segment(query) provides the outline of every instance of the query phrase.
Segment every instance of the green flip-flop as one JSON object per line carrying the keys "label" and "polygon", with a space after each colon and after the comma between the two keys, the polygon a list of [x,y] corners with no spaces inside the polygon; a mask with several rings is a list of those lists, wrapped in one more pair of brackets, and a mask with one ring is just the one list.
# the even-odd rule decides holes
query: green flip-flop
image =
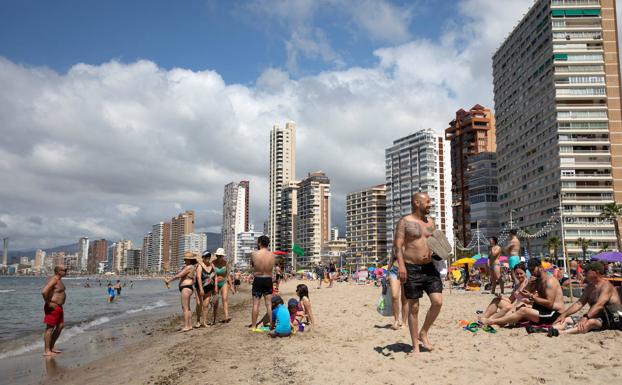
{"label": "green flip-flop", "polygon": [[491,334],[497,333],[497,330],[492,327],[493,326],[487,325],[482,328],[483,331],[489,333],[493,333]]}
{"label": "green flip-flop", "polygon": [[471,331],[469,332],[475,333],[479,330],[479,326],[478,323],[474,322],[472,322],[470,323],[464,327],[464,330]]}

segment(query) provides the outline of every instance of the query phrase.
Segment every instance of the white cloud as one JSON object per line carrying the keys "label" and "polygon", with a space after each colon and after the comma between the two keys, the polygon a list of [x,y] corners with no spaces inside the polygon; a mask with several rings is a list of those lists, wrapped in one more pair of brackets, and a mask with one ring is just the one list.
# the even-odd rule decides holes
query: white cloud
{"label": "white cloud", "polygon": [[[140,239],[153,223],[169,219],[183,209],[196,209],[199,230],[219,231],[224,184],[245,179],[251,181],[251,220],[259,230],[267,218],[269,129],[290,119],[298,122],[298,178],[310,171],[324,170],[331,179],[333,194],[333,222],[343,225],[345,193],[384,182],[384,150],[395,139],[427,126],[442,131],[458,109],[476,104],[492,105],[491,55],[532,1],[466,0],[459,9],[462,25],[448,27],[438,41],[419,39],[376,50],[377,65],[328,71],[312,76],[293,78],[285,71],[268,68],[253,85],[226,84],[215,71],[166,70],[147,60],[130,63],[110,62],[98,65],[77,64],[64,75],[42,68],[30,68],[0,58],[0,176],[0,232],[11,237],[12,246],[19,248],[45,247],[77,241],[80,236]],[[304,18],[315,2],[302,3],[300,10],[290,9],[293,18]]]}

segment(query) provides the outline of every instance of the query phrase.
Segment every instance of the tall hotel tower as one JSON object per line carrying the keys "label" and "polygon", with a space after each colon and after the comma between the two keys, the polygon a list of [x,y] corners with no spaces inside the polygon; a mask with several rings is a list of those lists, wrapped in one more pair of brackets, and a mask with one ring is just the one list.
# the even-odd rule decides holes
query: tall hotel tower
{"label": "tall hotel tower", "polygon": [[445,131],[445,138],[450,142],[451,154],[453,217],[453,230],[457,238],[463,245],[467,245],[475,237],[476,228],[485,236],[497,236],[498,230],[498,195],[496,161],[495,119],[493,113],[487,108],[477,104],[466,111],[460,108]]}
{"label": "tall hotel tower", "polygon": [[177,217],[172,217],[170,230],[171,234],[170,246],[171,250],[170,255],[170,271],[177,271],[183,266],[184,240],[185,236],[194,232],[195,218],[195,214],[193,210],[188,210],[183,213],[179,213]]}
{"label": "tall hotel tower", "polygon": [[242,181],[238,183],[232,182],[226,185],[224,190],[223,205],[223,216],[222,237],[223,247],[227,256],[235,263],[237,263],[237,238],[238,234],[249,230],[249,181]]}
{"label": "tall hotel tower", "polygon": [[289,182],[295,180],[296,158],[296,127],[295,123],[290,121],[282,128],[277,125],[273,126],[270,136],[270,182],[269,205],[268,235],[270,238],[270,250],[276,250],[276,245],[280,243],[277,239],[279,236],[279,220],[281,216],[281,197],[283,187],[288,186]]}
{"label": "tall hotel tower", "polygon": [[[590,251],[597,251],[606,246],[616,248],[613,224],[598,217],[605,205],[613,202],[622,203],[622,128],[620,102],[620,73],[617,38],[615,0],[538,0],[493,56],[493,68],[497,137],[499,199],[501,226],[507,226],[511,212],[515,226],[535,232],[545,226],[563,205],[564,235],[569,256],[582,254],[576,238],[592,239]],[[548,252],[543,246],[546,236],[532,241],[531,253]],[[561,237],[560,225],[548,235]]]}
{"label": "tall hotel tower", "polygon": [[393,234],[397,223],[402,216],[412,212],[411,200],[413,195],[418,192],[428,192],[433,204],[430,215],[436,222],[436,227],[446,233],[449,242],[453,245],[451,190],[451,167],[449,161],[449,143],[431,129],[424,129],[394,141],[392,146],[385,150],[386,170],[386,208],[388,253],[392,251]]}
{"label": "tall hotel tower", "polygon": [[307,266],[320,261],[322,247],[326,242],[330,241],[331,207],[330,181],[323,171],[310,172],[307,177],[300,182],[297,193],[297,200],[296,241],[304,251],[304,256],[298,258],[300,266]]}

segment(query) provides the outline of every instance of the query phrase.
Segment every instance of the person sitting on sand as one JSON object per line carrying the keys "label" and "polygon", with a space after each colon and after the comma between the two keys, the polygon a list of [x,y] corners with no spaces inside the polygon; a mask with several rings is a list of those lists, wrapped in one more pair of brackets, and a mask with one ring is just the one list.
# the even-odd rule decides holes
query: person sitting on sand
{"label": "person sitting on sand", "polygon": [[290,298],[288,301],[288,306],[287,306],[290,316],[290,322],[292,325],[292,329],[294,332],[300,328],[302,317],[301,313],[299,316],[299,301],[294,298]]}
{"label": "person sitting on sand", "polygon": [[514,311],[523,306],[531,306],[531,303],[526,296],[521,293],[526,288],[528,281],[526,278],[526,269],[525,264],[521,262],[514,269],[514,274],[517,280],[518,284],[517,286],[509,297],[505,297],[500,294],[496,294],[496,296],[491,302],[483,313],[483,317],[489,319],[502,317],[511,311]]}
{"label": "person sitting on sand", "polygon": [[[605,270],[602,262],[592,262],[585,266],[585,270],[587,286],[584,288],[582,296],[573,304],[560,314],[552,328],[549,331],[549,336],[557,336],[561,334],[571,334],[586,333],[592,330],[622,330],[622,308],[619,294],[615,287],[607,280],[603,276]],[[577,312],[583,308],[586,304],[590,304],[589,310],[573,328],[564,330],[568,322],[567,317]]]}
{"label": "person sitting on sand", "polygon": [[272,304],[271,331],[267,334],[271,337],[288,337],[291,335],[292,329],[290,321],[290,316],[289,312],[285,306],[283,301],[280,296],[277,295],[272,297],[271,302]]}
{"label": "person sitting on sand", "polygon": [[180,280],[179,287],[182,309],[184,320],[184,326],[180,331],[185,332],[192,330],[192,322],[191,324],[192,312],[190,306],[190,300],[193,293],[194,282],[196,275],[196,270],[197,258],[195,254],[189,251],[184,254],[183,260],[184,258],[185,267],[176,275],[174,277],[164,279],[167,288],[171,282],[178,279]]}
{"label": "person sitting on sand", "polygon": [[[490,318],[482,317],[481,322],[486,325],[497,325],[502,326],[527,321],[541,325],[550,325],[554,323],[563,310],[563,296],[561,287],[557,279],[545,273],[539,258],[531,258],[528,262],[528,268],[532,275],[526,288],[520,291],[532,303],[532,307],[523,306],[515,311],[498,318]],[[532,291],[532,285],[536,287]]]}
{"label": "person sitting on sand", "polygon": [[307,285],[303,284],[299,284],[296,289],[296,292],[299,297],[299,311],[301,311],[301,315],[306,322],[311,326],[315,326],[315,321],[310,300],[309,298],[309,294]]}

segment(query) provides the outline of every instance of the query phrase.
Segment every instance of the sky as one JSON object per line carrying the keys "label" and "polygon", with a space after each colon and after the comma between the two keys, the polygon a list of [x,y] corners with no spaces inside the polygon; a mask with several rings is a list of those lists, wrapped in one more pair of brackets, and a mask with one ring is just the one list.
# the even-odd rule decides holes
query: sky
{"label": "sky", "polygon": [[325,0],[175,1],[153,0],[119,1],[60,0],[56,1],[6,0],[0,2],[0,223],[0,237],[9,237],[12,250],[27,250],[77,242],[79,237],[141,240],[152,224],[169,219],[183,210],[195,210],[197,231],[220,232],[224,184],[245,179],[251,182],[251,222],[261,231],[268,214],[269,133],[272,126],[292,120],[297,124],[297,177],[301,179],[310,171],[323,170],[331,180],[333,224],[345,230],[345,194],[384,182],[384,151],[394,140],[426,127],[442,132],[457,110],[479,104],[493,108],[491,56],[533,2],[529,0]]}

